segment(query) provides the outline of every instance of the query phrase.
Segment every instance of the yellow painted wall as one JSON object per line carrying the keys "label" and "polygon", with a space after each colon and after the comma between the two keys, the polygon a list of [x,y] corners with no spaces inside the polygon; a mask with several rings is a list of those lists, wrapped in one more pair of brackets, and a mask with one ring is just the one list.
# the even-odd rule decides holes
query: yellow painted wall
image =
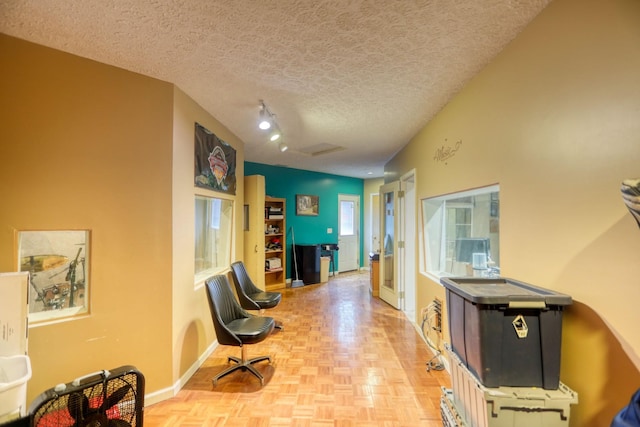
{"label": "yellow painted wall", "polygon": [[[186,381],[195,368],[194,362],[205,355],[215,338],[210,312],[203,283],[194,283],[194,194],[198,194],[213,197],[225,198],[234,201],[234,241],[231,262],[243,258],[243,235],[242,224],[244,189],[244,156],[243,143],[227,129],[178,88],[174,88],[174,102],[173,133],[174,138],[173,157],[173,295],[173,366],[174,380],[179,380],[175,392]],[[237,187],[235,196],[194,187],[194,125],[196,121],[237,150],[236,176]]]}
{"label": "yellow painted wall", "polygon": [[[502,275],[566,293],[574,297],[574,304],[565,311],[560,379],[579,394],[580,404],[571,411],[571,427],[607,426],[616,412],[640,385],[640,339],[638,305],[640,298],[640,230],[622,202],[619,185],[624,178],[640,178],[640,2],[633,0],[555,0],[489,65],[462,90],[385,168],[385,174],[396,177],[416,167],[418,198],[423,198],[495,183],[500,183],[500,242]],[[425,307],[436,296],[445,296],[441,286],[419,273],[418,290],[419,306]],[[458,151],[447,160],[437,156],[439,148],[454,148],[457,141],[463,141]]]}
{"label": "yellow painted wall", "polygon": [[[33,375],[28,384],[27,402],[44,390],[88,373],[131,363],[145,374],[148,403],[173,395],[216,341],[203,287],[193,282],[194,193],[215,195],[193,187],[194,122],[201,123],[237,149],[237,176],[243,177],[243,144],[177,87],[161,81],[0,34],[0,201],[0,271],[16,271],[15,234],[18,230],[49,229],[87,229],[91,230],[90,277],[91,313],[75,320],[30,327],[29,346]],[[234,234],[241,236],[242,203],[235,203]],[[243,244],[235,239],[232,260],[241,258]],[[234,201],[243,199],[243,183],[239,178],[237,196],[224,196]]]}
{"label": "yellow painted wall", "polygon": [[170,384],[171,306],[171,217],[171,167],[172,145],[171,127],[173,91],[169,84],[2,35],[0,39],[1,108],[0,171],[0,271],[15,271],[14,234],[17,230],[40,229],[90,229],[91,235],[89,290],[91,297],[90,314],[80,319],[30,328],[29,346],[33,375],[28,384],[28,401],[44,390],[90,372],[131,364],[148,373],[147,386],[152,389]]}
{"label": "yellow painted wall", "polygon": [[[576,301],[565,313],[561,379],[580,394],[580,405],[572,410],[571,426],[602,426],[640,384],[637,302],[640,296],[640,231],[624,208],[619,193],[620,180],[640,175],[640,4],[635,0],[555,0],[503,53],[476,78],[386,166],[388,176],[398,176],[416,167],[418,198],[494,183],[501,184],[501,262],[505,275],[571,294]],[[45,389],[85,373],[132,363],[145,372],[148,392],[161,391],[178,383],[214,340],[203,289],[193,285],[192,262],[193,205],[192,166],[193,121],[199,121],[239,150],[237,176],[242,177],[242,144],[182,92],[171,84],[0,35],[0,259],[0,271],[15,271],[15,230],[85,228],[92,231],[91,264],[92,313],[82,319],[31,328],[29,346],[34,375],[28,384],[28,401]],[[418,275],[419,306],[445,294],[437,283]],[[462,141],[461,149],[447,162],[435,160],[437,149]],[[236,235],[240,235],[240,203],[236,202]],[[236,239],[234,254],[239,260],[243,245]],[[242,200],[241,179],[237,199]]]}

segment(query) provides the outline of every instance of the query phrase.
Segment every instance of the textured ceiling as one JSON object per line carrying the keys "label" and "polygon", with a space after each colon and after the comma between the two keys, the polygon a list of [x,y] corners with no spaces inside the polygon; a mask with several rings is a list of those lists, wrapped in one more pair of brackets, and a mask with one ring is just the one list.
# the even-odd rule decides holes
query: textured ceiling
{"label": "textured ceiling", "polygon": [[[552,0],[95,0],[0,0],[0,32],[174,83],[245,142],[245,160],[362,178],[382,176],[384,164],[416,134],[452,97]],[[260,98],[276,116],[289,150],[283,153],[256,128]]]}

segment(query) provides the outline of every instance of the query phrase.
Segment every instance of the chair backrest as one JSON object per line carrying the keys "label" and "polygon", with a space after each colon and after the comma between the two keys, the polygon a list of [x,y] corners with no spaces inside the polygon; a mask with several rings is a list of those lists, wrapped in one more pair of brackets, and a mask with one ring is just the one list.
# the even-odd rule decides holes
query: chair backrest
{"label": "chair backrest", "polygon": [[238,261],[231,264],[232,278],[240,301],[240,305],[246,309],[260,310],[260,307],[249,295],[262,292],[253,282],[247,272],[244,264],[242,261]]}
{"label": "chair backrest", "polygon": [[226,275],[217,275],[209,278],[205,281],[207,291],[207,295],[217,339],[220,344],[227,345],[242,346],[242,341],[232,332],[225,326],[233,320],[251,317],[238,303],[228,281]]}

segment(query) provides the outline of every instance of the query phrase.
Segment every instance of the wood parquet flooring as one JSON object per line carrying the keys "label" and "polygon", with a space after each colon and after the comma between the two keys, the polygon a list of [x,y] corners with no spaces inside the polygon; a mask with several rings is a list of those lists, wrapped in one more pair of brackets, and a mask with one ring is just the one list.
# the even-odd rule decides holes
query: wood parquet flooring
{"label": "wood parquet flooring", "polygon": [[284,330],[277,330],[264,342],[248,346],[247,357],[270,354],[273,363],[259,362],[255,366],[265,376],[264,387],[249,371],[237,371],[220,379],[214,388],[211,378],[226,367],[228,355],[240,356],[239,347],[219,346],[175,397],[145,408],[144,427],[246,426],[345,427],[387,427],[442,426],[439,405],[441,393],[440,386],[451,387],[447,371],[427,371],[426,364],[434,355],[404,314],[369,294],[369,273],[348,273],[333,277],[327,283],[284,290],[281,304],[263,313],[283,322]]}

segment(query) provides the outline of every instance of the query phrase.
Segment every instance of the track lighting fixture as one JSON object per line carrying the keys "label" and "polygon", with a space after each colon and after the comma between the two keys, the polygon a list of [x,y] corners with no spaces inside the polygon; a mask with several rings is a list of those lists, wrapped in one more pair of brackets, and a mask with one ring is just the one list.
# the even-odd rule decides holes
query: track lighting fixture
{"label": "track lighting fixture", "polygon": [[268,130],[271,126],[271,124],[269,120],[265,118],[264,118],[260,120],[259,124],[259,128],[263,130]]}
{"label": "track lighting fixture", "polygon": [[[260,110],[259,117],[259,122],[258,127],[263,130],[270,130],[269,135],[269,139],[272,143],[280,139],[282,135],[281,131],[275,119],[275,115],[269,111],[263,100],[260,100],[259,103]],[[279,147],[280,151],[283,152],[287,150],[288,146],[282,142],[280,142]]]}
{"label": "track lighting fixture", "polygon": [[266,106],[262,100],[260,100],[260,105],[259,122],[258,127],[263,130],[269,130],[272,126],[274,121],[272,113],[268,110]]}
{"label": "track lighting fixture", "polygon": [[270,134],[269,138],[272,142],[277,140],[281,137],[281,133],[277,125],[275,125],[273,130]]}

